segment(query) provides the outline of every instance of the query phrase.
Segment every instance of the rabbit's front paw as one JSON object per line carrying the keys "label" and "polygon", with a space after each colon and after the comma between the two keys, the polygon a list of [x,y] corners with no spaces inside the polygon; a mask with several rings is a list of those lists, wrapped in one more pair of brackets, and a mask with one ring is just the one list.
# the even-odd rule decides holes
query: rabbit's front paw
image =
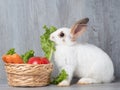
{"label": "rabbit's front paw", "polygon": [[57,86],[64,87],[71,85],[70,84],[70,82],[68,80],[64,80],[57,85]]}

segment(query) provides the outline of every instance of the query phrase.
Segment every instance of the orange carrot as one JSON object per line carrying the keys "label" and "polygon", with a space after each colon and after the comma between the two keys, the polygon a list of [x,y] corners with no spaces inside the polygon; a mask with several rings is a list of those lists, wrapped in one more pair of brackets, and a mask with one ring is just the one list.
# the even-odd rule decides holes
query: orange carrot
{"label": "orange carrot", "polygon": [[2,58],[5,63],[13,63],[18,64],[23,63],[23,61],[21,57],[16,53],[12,55],[3,55]]}
{"label": "orange carrot", "polygon": [[11,55],[3,55],[2,57],[3,61],[7,63],[12,62],[12,60]]}
{"label": "orange carrot", "polygon": [[12,56],[13,63],[19,63],[17,64],[23,63],[23,61],[21,57],[16,53],[12,55]]}

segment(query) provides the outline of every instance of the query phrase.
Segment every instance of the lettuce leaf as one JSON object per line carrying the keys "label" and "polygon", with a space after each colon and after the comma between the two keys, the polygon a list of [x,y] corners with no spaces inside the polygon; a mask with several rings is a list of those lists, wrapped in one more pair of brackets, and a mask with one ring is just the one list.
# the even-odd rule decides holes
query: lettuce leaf
{"label": "lettuce leaf", "polygon": [[34,51],[32,50],[28,50],[30,51],[24,52],[26,53],[21,55],[21,56],[23,60],[24,63],[28,63],[29,58],[33,57],[34,55]]}
{"label": "lettuce leaf", "polygon": [[45,30],[44,34],[40,36],[40,41],[42,49],[44,52],[44,56],[49,60],[51,60],[52,55],[55,50],[55,43],[49,39],[51,33],[52,33],[57,30],[57,28],[53,26],[49,27],[48,28],[45,24],[43,27],[44,31]]}
{"label": "lettuce leaf", "polygon": [[61,71],[57,77],[55,78],[54,79],[51,83],[54,84],[58,84],[62,81],[66,79],[67,79],[68,75],[64,69],[62,70]]}

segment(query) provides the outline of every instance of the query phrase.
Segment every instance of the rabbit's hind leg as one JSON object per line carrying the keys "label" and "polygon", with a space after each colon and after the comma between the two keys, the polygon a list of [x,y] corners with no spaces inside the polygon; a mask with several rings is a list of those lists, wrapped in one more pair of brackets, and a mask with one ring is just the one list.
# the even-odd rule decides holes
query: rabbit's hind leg
{"label": "rabbit's hind leg", "polygon": [[77,84],[84,85],[90,84],[101,83],[95,79],[91,78],[81,78],[77,83]]}

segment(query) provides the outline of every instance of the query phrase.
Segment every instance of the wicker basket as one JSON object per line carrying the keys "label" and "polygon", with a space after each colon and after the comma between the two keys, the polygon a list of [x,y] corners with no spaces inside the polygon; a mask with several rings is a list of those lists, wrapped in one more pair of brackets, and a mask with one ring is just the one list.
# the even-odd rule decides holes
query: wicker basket
{"label": "wicker basket", "polygon": [[51,64],[37,64],[39,65],[35,64],[7,64],[6,62],[5,67],[7,73],[8,83],[10,86],[44,86],[49,84],[50,82],[50,77],[53,67],[53,65]]}

